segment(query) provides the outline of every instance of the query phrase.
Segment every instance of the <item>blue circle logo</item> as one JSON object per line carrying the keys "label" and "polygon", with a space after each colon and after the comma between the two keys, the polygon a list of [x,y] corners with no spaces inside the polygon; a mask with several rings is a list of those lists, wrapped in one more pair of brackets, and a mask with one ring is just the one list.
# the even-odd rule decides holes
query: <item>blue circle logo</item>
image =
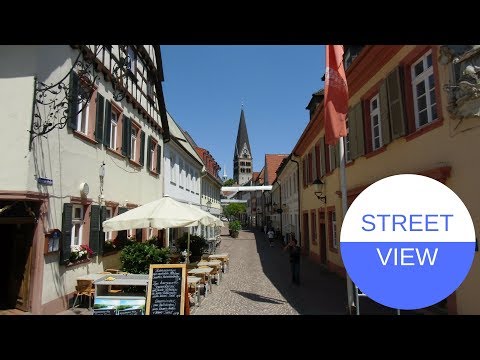
{"label": "blue circle logo", "polygon": [[473,261],[475,250],[475,232],[472,219],[467,209],[459,197],[445,185],[433,179],[418,175],[404,174],[389,177],[376,182],[367,188],[357,197],[348,210],[342,225],[340,243],[341,253],[345,268],[353,282],[370,298],[383,305],[404,310],[418,309],[434,305],[447,297],[456,290],[466,277]]}

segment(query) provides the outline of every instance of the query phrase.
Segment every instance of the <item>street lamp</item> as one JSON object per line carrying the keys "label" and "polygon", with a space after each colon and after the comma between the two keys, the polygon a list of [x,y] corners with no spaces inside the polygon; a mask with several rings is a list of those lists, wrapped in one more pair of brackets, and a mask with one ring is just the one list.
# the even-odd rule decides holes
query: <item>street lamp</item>
{"label": "street lamp", "polygon": [[326,203],[326,195],[322,195],[323,193],[322,191],[324,187],[324,183],[318,178],[313,182],[314,188],[315,186],[315,191],[314,193],[317,197],[319,199],[323,202]]}

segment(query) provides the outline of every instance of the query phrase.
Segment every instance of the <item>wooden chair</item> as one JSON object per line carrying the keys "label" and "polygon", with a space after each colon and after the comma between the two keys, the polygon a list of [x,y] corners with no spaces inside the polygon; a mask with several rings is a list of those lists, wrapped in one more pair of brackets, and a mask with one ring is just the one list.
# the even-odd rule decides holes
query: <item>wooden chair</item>
{"label": "wooden chair", "polygon": [[89,299],[89,307],[87,308],[91,309],[91,303],[93,302],[94,294],[93,280],[77,280],[77,284],[75,294],[75,299],[72,307],[75,307],[77,300],[81,297],[87,296]]}

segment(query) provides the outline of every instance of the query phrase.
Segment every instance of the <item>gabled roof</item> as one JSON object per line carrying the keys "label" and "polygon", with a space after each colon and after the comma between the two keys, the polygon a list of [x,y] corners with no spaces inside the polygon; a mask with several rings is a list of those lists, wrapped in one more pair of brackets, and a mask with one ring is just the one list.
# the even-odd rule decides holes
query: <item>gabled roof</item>
{"label": "gabled roof", "polygon": [[235,151],[234,158],[238,158],[241,154],[240,153],[242,150],[245,143],[248,150],[250,156],[252,155],[248,137],[248,135],[245,118],[243,109],[242,107],[241,112],[239,124],[235,146]]}
{"label": "gabled roof", "polygon": [[205,166],[202,160],[192,145],[186,137],[183,131],[179,125],[175,121],[171,115],[167,111],[167,115],[169,126],[170,134],[172,139],[188,153],[196,160],[202,165]]}
{"label": "gabled roof", "polygon": [[268,177],[267,182],[268,180],[268,185],[272,185],[276,178],[276,172],[278,168],[283,160],[284,159],[290,155],[288,154],[266,154],[265,157],[265,166],[267,173]]}

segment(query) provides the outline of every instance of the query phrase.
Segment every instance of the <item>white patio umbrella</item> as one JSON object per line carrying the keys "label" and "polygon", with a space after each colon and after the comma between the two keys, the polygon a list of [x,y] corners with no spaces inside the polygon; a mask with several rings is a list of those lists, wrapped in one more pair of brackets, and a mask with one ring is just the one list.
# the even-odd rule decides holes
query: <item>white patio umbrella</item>
{"label": "white patio umbrella", "polygon": [[185,227],[196,226],[205,216],[197,212],[187,205],[179,202],[167,196],[151,202],[128,211],[103,222],[103,231],[106,232],[150,227],[159,229]]}

